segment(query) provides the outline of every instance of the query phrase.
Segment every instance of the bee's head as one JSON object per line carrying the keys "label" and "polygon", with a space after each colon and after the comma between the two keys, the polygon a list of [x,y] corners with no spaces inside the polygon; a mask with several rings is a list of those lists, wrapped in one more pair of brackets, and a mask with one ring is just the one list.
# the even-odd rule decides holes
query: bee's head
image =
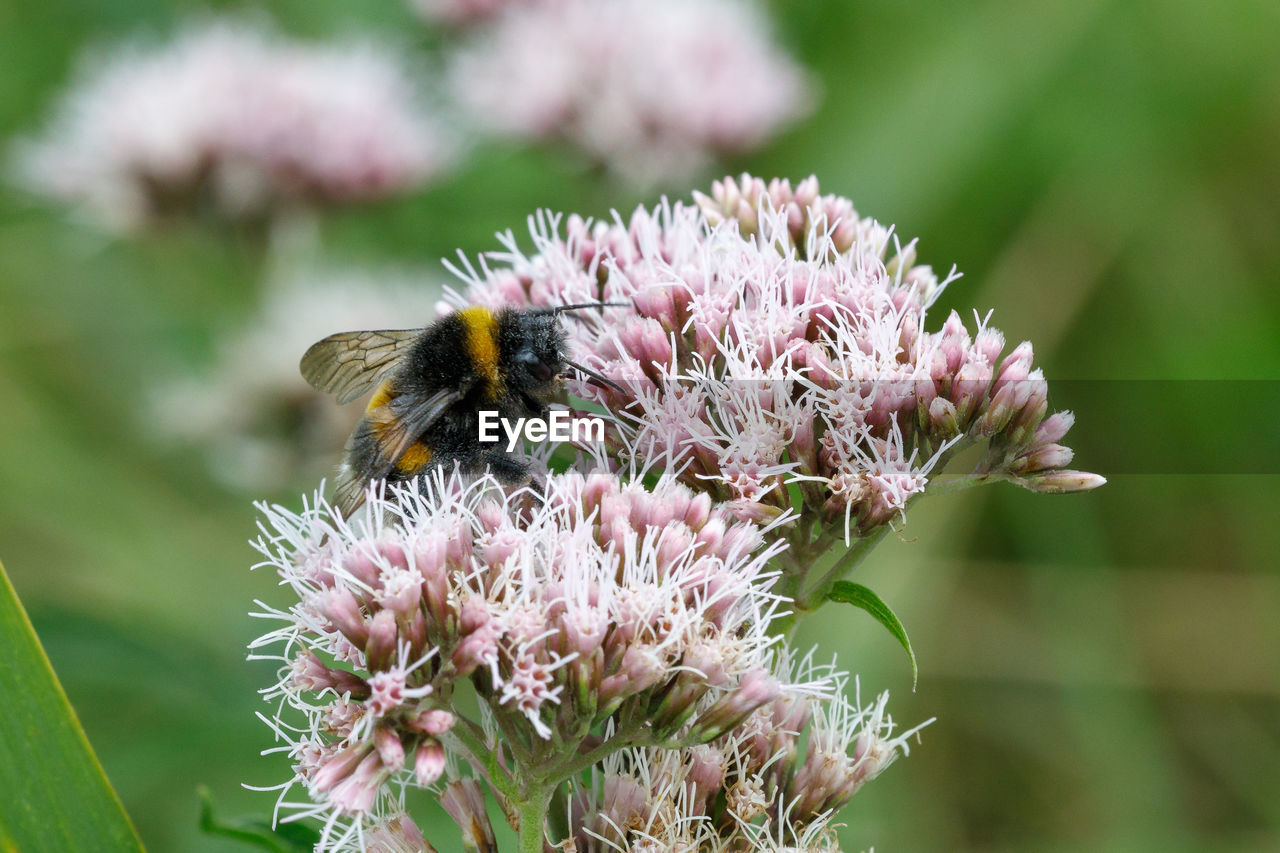
{"label": "bee's head", "polygon": [[506,380],[511,389],[544,401],[555,393],[558,379],[567,368],[565,333],[558,316],[553,312],[530,311],[518,312],[514,311],[507,314],[502,323],[501,343],[506,370]]}

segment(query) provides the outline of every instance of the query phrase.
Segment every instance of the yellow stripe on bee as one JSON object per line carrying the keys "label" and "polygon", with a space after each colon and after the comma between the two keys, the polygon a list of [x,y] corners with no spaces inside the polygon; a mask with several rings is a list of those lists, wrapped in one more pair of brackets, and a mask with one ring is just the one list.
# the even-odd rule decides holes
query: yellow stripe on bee
{"label": "yellow stripe on bee", "polygon": [[495,397],[500,393],[499,352],[496,336],[497,330],[497,322],[493,313],[485,306],[472,306],[457,312],[465,330],[465,347],[475,369],[486,380],[488,396]]}
{"label": "yellow stripe on bee", "polygon": [[384,380],[378,387],[368,403],[366,410],[368,412],[373,410],[388,403],[395,396],[392,392],[392,384],[390,380]]}
{"label": "yellow stripe on bee", "polygon": [[420,442],[414,442],[396,462],[396,468],[401,474],[408,475],[414,473],[431,462],[432,456],[431,450]]}

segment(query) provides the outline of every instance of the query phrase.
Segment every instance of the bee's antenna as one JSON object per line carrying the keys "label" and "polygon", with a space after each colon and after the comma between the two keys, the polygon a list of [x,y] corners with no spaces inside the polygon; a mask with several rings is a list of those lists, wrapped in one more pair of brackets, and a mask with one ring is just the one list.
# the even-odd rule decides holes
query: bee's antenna
{"label": "bee's antenna", "polygon": [[537,308],[532,310],[531,313],[538,314],[551,314],[558,315],[562,313],[591,308],[603,309],[609,307],[631,307],[631,303],[625,303],[615,302],[611,303],[601,302],[595,302],[591,303],[583,303]]}
{"label": "bee's antenna", "polygon": [[622,394],[627,394],[627,391],[619,385],[611,380],[573,361],[566,361],[567,364],[586,376],[593,380],[598,384],[610,387]]}

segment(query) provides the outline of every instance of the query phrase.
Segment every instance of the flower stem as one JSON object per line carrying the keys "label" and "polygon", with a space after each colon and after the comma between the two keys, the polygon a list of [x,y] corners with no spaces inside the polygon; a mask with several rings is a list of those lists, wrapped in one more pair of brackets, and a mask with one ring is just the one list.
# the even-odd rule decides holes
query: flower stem
{"label": "flower stem", "polygon": [[1004,481],[1011,478],[1003,475],[991,473],[983,473],[935,479],[930,482],[924,495],[939,495],[950,494],[988,483]]}
{"label": "flower stem", "polygon": [[519,850],[523,853],[542,853],[544,840],[544,825],[554,786],[548,786],[542,780],[529,783],[525,790],[523,799],[518,803],[519,825]]}
{"label": "flower stem", "polygon": [[822,604],[836,582],[849,573],[880,541],[890,528],[889,524],[884,524],[872,532],[856,540],[817,581],[807,592],[801,592],[796,599],[797,610],[807,611],[815,609]]}
{"label": "flower stem", "polygon": [[459,747],[470,755],[472,765],[479,770],[490,785],[505,797],[510,798],[515,795],[515,782],[498,760],[496,751],[486,745],[480,726],[459,714],[458,724],[443,737],[458,749]]}

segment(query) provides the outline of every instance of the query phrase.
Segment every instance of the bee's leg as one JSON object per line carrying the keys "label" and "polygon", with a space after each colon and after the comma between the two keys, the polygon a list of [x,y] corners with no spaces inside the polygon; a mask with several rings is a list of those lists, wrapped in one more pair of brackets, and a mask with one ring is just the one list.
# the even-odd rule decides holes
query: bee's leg
{"label": "bee's leg", "polygon": [[484,463],[488,467],[493,476],[506,485],[517,486],[526,486],[538,496],[542,496],[544,492],[543,485],[532,473],[529,462],[523,459],[513,458],[497,450],[485,452],[482,457]]}
{"label": "bee's leg", "polygon": [[508,485],[527,485],[531,478],[529,463],[525,460],[511,457],[497,450],[483,452],[482,457],[482,462],[498,480]]}

